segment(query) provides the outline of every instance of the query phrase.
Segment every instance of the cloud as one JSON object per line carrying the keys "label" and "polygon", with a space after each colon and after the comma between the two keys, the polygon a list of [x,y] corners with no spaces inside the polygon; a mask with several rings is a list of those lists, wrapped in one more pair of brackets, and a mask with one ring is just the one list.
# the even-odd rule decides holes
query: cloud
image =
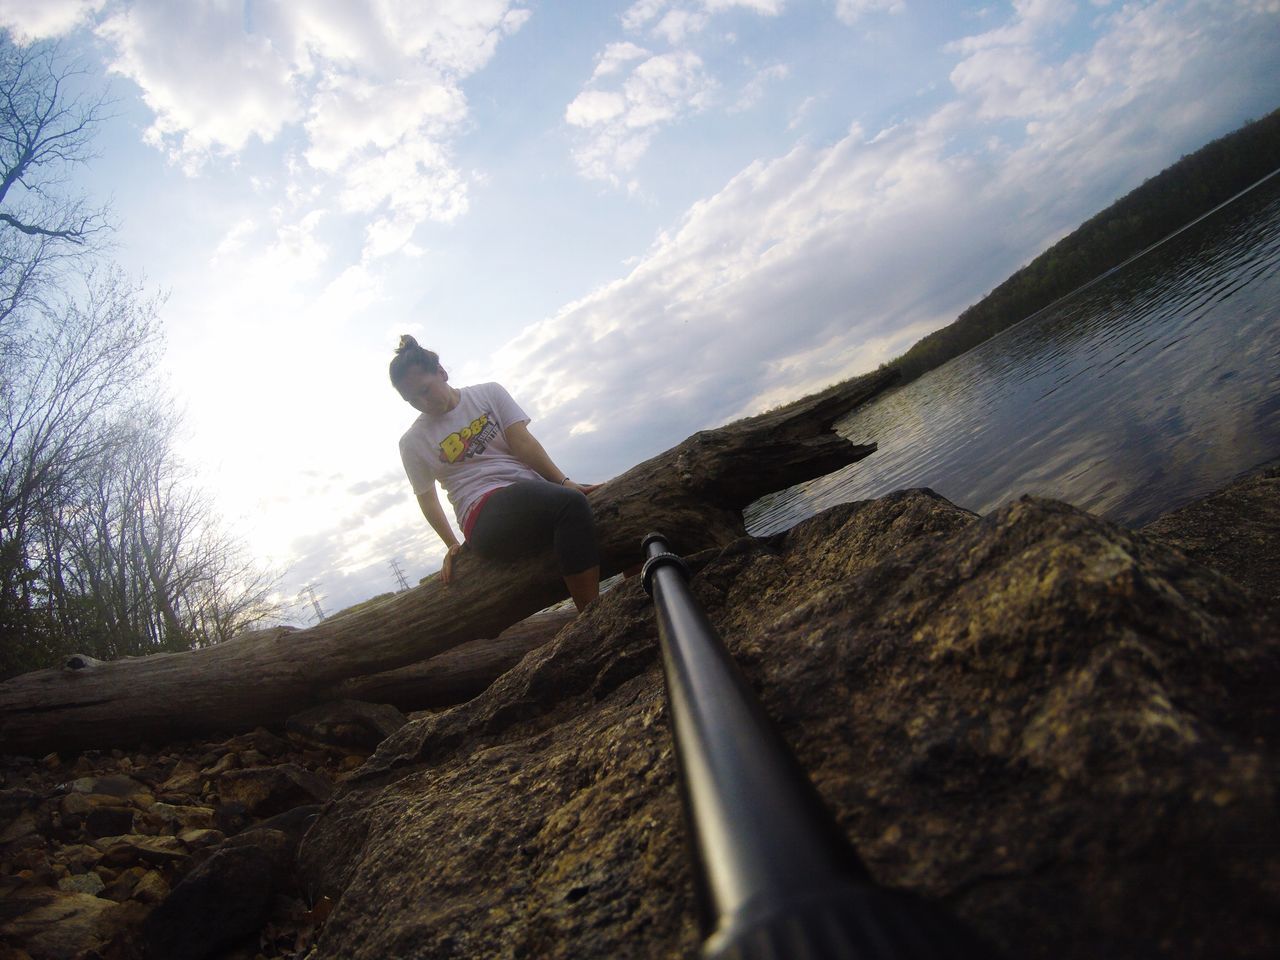
{"label": "cloud", "polygon": [[373,215],[364,256],[371,259],[405,249],[418,222],[455,220],[467,211],[469,178],[457,169],[451,143],[467,127],[468,105],[461,83],[488,64],[501,40],[521,28],[530,13],[509,0],[476,0],[466,3],[422,4],[406,0],[372,5],[336,4],[315,0],[245,6],[202,0],[177,5],[164,0],[130,0],[110,8],[96,29],[112,50],[110,69],[136,83],[155,118],[145,137],[192,174],[214,158],[239,156],[253,141],[270,142],[301,134],[304,165],[294,176],[335,182],[340,209]]}
{"label": "cloud", "polygon": [[69,32],[88,20],[105,5],[106,0],[6,0],[0,11],[0,27],[11,31],[21,44],[60,36]]}
{"label": "cloud", "polygon": [[784,64],[774,64],[758,70],[743,88],[735,104],[730,108],[731,112],[738,112],[747,110],[758,104],[763,97],[768,86],[772,83],[786,79],[790,74],[790,69]]}
{"label": "cloud", "polygon": [[[688,50],[645,56],[629,73],[619,89],[605,90],[595,86],[601,74],[598,68],[590,86],[582,91],[566,108],[565,121],[586,134],[574,151],[575,162],[584,176],[617,184],[631,171],[647,149],[657,130],[707,107],[716,85],[707,73],[700,57]],[[612,48],[607,48],[601,59],[610,55]],[[616,71],[610,69],[604,76],[613,76]]]}
{"label": "cloud", "polygon": [[[703,0],[686,4],[671,0],[639,0],[625,11],[620,21],[626,31],[644,31],[678,49],[658,54],[629,41],[612,42],[596,57],[596,66],[588,83],[564,111],[565,122],[579,131],[572,153],[578,172],[586,178],[637,189],[638,185],[630,176],[661,130],[710,107],[720,86],[701,57],[687,43],[703,31],[716,15],[739,9],[763,16],[778,16],[783,10],[784,0]],[[731,110],[745,110],[760,97],[767,82],[785,75],[786,66],[776,65],[758,72]]]}
{"label": "cloud", "polygon": [[148,141],[168,152],[171,158],[194,170],[213,152],[232,153],[241,150],[252,137],[269,140],[302,115],[293,68],[267,38],[244,32],[240,9],[226,4],[174,4],[158,0],[141,0],[117,9],[100,24],[96,31],[116,49],[110,68],[136,82],[156,119],[145,135]]}
{"label": "cloud", "polygon": [[898,14],[903,12],[906,7],[904,0],[836,0],[836,16],[842,22],[848,25],[853,25],[864,16],[873,13],[881,13]]}
{"label": "cloud", "polygon": [[[799,392],[873,368],[953,317],[1079,221],[1189,150],[1273,107],[1280,92],[1280,51],[1273,45],[1275,4],[1161,0],[1080,14],[1099,18],[1097,42],[1077,54],[1060,54],[1052,27],[1061,22],[1062,4],[1022,3],[1006,23],[956,44],[952,98],[930,114],[879,132],[857,128],[827,148],[798,146],[782,156],[750,164],[713,196],[696,204],[623,275],[527,329],[498,356],[502,377],[564,443],[568,471],[614,473],[702,428],[767,407]],[[1025,83],[1014,84],[1000,57],[1012,57]],[[621,129],[615,117],[599,125]]]}

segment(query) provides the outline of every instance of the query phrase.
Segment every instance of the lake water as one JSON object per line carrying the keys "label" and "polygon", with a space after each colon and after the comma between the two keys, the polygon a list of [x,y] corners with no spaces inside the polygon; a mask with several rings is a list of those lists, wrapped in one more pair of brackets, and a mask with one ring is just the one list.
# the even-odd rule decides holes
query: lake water
{"label": "lake water", "polygon": [[1062,301],[919,378],[857,410],[836,425],[839,433],[857,443],[877,442],[878,452],[839,472],[764,498],[746,510],[747,528],[756,535],[778,532],[831,505],[879,496],[897,489],[928,486],[960,505],[984,514],[1024,493],[1060,499],[1128,525],[1141,525],[1169,509],[1213,490],[1260,463],[1280,457],[1280,174],[1273,177]]}

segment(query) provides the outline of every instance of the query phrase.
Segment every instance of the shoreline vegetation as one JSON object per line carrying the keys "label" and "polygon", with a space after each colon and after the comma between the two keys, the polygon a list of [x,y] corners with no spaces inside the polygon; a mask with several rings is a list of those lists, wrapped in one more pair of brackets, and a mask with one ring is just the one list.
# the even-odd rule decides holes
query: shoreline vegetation
{"label": "shoreline vegetation", "polygon": [[1280,108],[1186,155],[1091,218],[1014,273],[976,303],[965,309],[953,322],[921,338],[904,353],[881,366],[900,370],[902,386],[1039,312],[1118,267],[1280,170]]}

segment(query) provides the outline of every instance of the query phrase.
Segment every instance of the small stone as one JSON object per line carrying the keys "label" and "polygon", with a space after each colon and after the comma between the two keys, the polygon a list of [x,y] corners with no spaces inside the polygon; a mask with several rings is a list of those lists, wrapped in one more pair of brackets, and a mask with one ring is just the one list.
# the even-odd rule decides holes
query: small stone
{"label": "small stone", "polygon": [[293,764],[284,764],[274,767],[262,767],[231,771],[222,776],[219,785],[223,802],[242,803],[249,812],[258,817],[270,816],[293,807],[325,801],[333,791],[332,783],[322,775]]}
{"label": "small stone", "polygon": [[211,778],[216,778],[229,771],[239,767],[239,762],[237,756],[233,753],[229,752],[221,757],[211,766],[207,766],[203,771],[205,776]]}
{"label": "small stone", "polygon": [[185,794],[197,792],[204,778],[203,774],[199,767],[189,761],[184,760],[179,763],[164,782],[160,785],[159,792]]}
{"label": "small stone", "polygon": [[269,757],[278,757],[288,752],[289,748],[289,742],[264,728],[259,726],[250,736],[254,749]]}
{"label": "small stone", "polygon": [[148,871],[135,885],[130,898],[143,903],[154,904],[159,903],[167,897],[170,891],[169,885],[160,873],[156,871]]}
{"label": "small stone", "polygon": [[131,808],[102,806],[92,810],[85,816],[85,829],[90,836],[96,838],[129,834],[133,828],[135,814]]}
{"label": "small stone", "polygon": [[50,770],[57,770],[61,765],[61,760],[57,752],[51,752],[41,759],[41,765]]}
{"label": "small stone", "polygon": [[89,894],[52,890],[30,901],[26,911],[0,924],[0,941],[14,948],[20,948],[37,958],[76,958],[94,955],[105,947],[116,927],[111,918],[120,908],[111,902]]}
{"label": "small stone", "polygon": [[397,708],[386,704],[374,704],[352,699],[323,704],[291,716],[286,723],[287,731],[311,743],[372,749],[405,724],[408,720]]}
{"label": "small stone", "polygon": [[127,870],[122,871],[112,880],[108,881],[100,894],[103,898],[118,902],[123,902],[132,898],[135,887],[149,871],[141,867],[133,867]]}
{"label": "small stone", "polygon": [[219,956],[219,951],[259,929],[270,913],[276,895],[280,892],[291,870],[294,842],[278,830],[254,830],[233,839],[189,873],[145,920],[144,931],[151,956]]}
{"label": "small stone", "polygon": [[118,836],[103,838],[96,843],[103,851],[102,864],[108,866],[123,867],[142,862],[160,865],[185,859],[188,855],[187,851],[177,839],[173,837]]}
{"label": "small stone", "polygon": [[128,798],[149,792],[143,784],[127,776],[111,775],[98,777],[82,777],[72,782],[70,788],[74,793],[93,794],[119,798]]}
{"label": "small stone", "polygon": [[35,817],[31,812],[25,812],[12,820],[0,834],[0,845],[13,843],[38,833]]}
{"label": "small stone", "polygon": [[60,848],[56,852],[57,859],[68,866],[73,873],[83,872],[92,868],[100,862],[102,854],[96,847],[86,844],[71,844]]}
{"label": "small stone", "polygon": [[104,890],[105,886],[104,880],[95,873],[91,872],[68,876],[58,881],[58,889],[68,892],[86,894],[95,896]]}
{"label": "small stone", "polygon": [[207,828],[195,828],[182,831],[178,835],[178,839],[190,849],[195,850],[218,845],[227,837],[221,830]]}
{"label": "small stone", "polygon": [[83,793],[70,793],[60,799],[60,811],[64,816],[75,817],[83,817],[93,809],[93,803]]}

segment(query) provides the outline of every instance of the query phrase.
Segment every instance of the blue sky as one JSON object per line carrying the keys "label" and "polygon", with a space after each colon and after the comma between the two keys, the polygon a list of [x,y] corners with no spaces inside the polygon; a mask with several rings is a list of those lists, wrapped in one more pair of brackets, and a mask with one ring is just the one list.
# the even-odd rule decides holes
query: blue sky
{"label": "blue sky", "polygon": [[398,335],[408,331],[439,352],[455,383],[501,380],[534,417],[532,429],[575,480],[603,481],[701,429],[778,404],[878,365],[957,313],[1074,226],[1185,153],[1280,105],[1280,0],[964,3],[884,0],[642,0],[618,3],[389,0],[0,0],[0,25],[21,39],[57,38],[117,100],[81,186],[111,203],[120,228],[113,256],[166,298],[164,375],[187,416],[183,452],[255,555],[286,571],[283,595],[315,581],[330,611],[395,587],[392,557],[415,579],[437,568],[443,551],[416,510],[395,446],[413,416],[387,384],[385,370]]}

